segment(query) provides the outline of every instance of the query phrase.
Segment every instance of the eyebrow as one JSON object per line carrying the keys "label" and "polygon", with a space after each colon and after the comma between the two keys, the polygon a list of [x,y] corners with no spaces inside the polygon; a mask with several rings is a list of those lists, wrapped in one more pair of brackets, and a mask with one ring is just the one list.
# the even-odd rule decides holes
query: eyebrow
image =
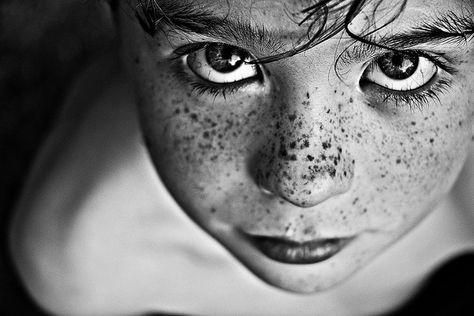
{"label": "eyebrow", "polygon": [[[176,1],[162,0],[159,5],[156,0],[139,0],[139,4],[136,9],[136,15],[145,31],[154,36],[164,22],[173,30],[189,34],[197,34],[236,44],[242,47],[251,48],[258,52],[275,53],[282,50],[285,45],[282,40],[283,32],[268,31],[264,26],[252,25],[241,20],[234,20],[226,16],[220,18],[210,6],[202,3],[198,5],[188,1]],[[413,26],[409,29],[396,34],[392,34],[372,39],[375,43],[396,49],[406,49],[423,44],[440,45],[448,43],[459,44],[469,42],[474,36],[474,20],[472,12],[463,12],[462,15],[451,11],[433,16],[423,16],[423,22]]]}
{"label": "eyebrow", "polygon": [[408,49],[418,45],[427,44],[434,45],[453,44],[457,45],[464,44],[473,39],[474,31],[474,20],[471,14],[459,15],[452,11],[433,17],[427,16],[420,18],[424,21],[413,26],[409,29],[398,33],[385,36],[374,40],[376,43],[396,49]]}
{"label": "eyebrow", "polygon": [[248,48],[252,48],[256,50],[274,53],[282,49],[284,45],[281,40],[282,34],[271,31],[267,29],[262,25],[252,25],[239,19],[235,20],[226,16],[222,17],[215,15],[214,11],[211,7],[204,4],[198,6],[187,1],[160,1],[159,5],[156,0],[140,0],[136,11],[136,15],[140,23],[146,32],[153,36],[160,30],[160,25],[164,24],[169,26],[171,30],[188,34],[196,34],[224,41],[232,42]]}

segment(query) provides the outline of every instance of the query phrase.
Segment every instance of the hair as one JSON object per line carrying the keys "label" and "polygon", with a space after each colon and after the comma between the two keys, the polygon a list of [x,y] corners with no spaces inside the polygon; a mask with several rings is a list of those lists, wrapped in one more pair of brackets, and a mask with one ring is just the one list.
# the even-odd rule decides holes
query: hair
{"label": "hair", "polygon": [[[254,61],[256,63],[267,63],[287,58],[301,53],[316,46],[325,41],[331,38],[343,30],[352,38],[360,42],[371,45],[390,50],[398,50],[395,48],[382,45],[373,40],[372,35],[398,18],[405,8],[407,0],[402,0],[397,2],[387,18],[387,12],[382,13],[385,21],[382,25],[376,26],[377,22],[375,19],[379,12],[382,4],[386,0],[313,0],[314,4],[298,12],[291,12],[285,8],[287,15],[300,27],[306,27],[306,34],[301,38],[297,40],[293,48],[283,52],[268,56],[261,57]],[[173,27],[173,19],[177,18],[181,21],[186,18],[186,14],[180,5],[174,2],[169,4],[164,8],[158,4],[158,0],[139,0],[136,10],[138,19],[147,32],[151,34],[155,32],[159,27],[159,23],[165,23]],[[354,33],[350,28],[351,23],[369,4],[373,6],[366,18],[366,25],[361,34]],[[293,19],[292,17],[304,15],[299,21]],[[110,0],[116,3],[118,0]]]}

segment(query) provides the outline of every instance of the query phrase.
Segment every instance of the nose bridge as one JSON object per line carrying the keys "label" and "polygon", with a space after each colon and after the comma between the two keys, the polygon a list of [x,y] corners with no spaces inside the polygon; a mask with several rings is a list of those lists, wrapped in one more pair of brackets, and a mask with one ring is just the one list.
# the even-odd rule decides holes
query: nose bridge
{"label": "nose bridge", "polygon": [[345,150],[340,138],[337,134],[340,129],[337,113],[330,113],[338,108],[323,104],[325,99],[309,92],[316,90],[307,84],[293,89],[290,84],[286,89],[280,89],[275,99],[274,127],[274,131],[261,149],[257,173],[257,181],[265,190],[301,207],[311,207],[333,196],[347,191],[352,183],[353,171],[353,162],[349,152]]}

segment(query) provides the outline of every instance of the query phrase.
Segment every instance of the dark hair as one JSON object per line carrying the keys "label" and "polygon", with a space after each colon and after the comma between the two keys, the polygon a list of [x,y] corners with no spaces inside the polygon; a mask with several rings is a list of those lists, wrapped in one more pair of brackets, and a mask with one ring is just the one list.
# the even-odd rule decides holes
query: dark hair
{"label": "dark hair", "polygon": [[[368,44],[391,50],[396,50],[396,48],[385,46],[377,43],[373,40],[371,35],[377,31],[383,28],[395,20],[405,8],[407,0],[400,0],[395,3],[391,2],[394,7],[387,19],[387,12],[384,12],[385,21],[381,26],[376,26],[376,19],[379,9],[385,0],[314,0],[314,4],[298,12],[291,12],[286,9],[286,13],[298,26],[307,28],[306,34],[302,38],[298,39],[292,48],[284,52],[259,58],[253,62],[264,63],[271,62],[290,57],[305,51],[327,40],[343,30],[352,38],[358,41]],[[170,4],[166,11],[161,7],[156,0],[140,0],[136,10],[138,19],[144,28],[151,34],[155,32],[159,23],[166,23],[173,26],[173,18],[177,17],[181,20],[186,19],[186,12],[183,11],[179,4]],[[362,11],[368,4],[372,4],[372,9],[366,17],[366,26],[362,34],[357,34],[351,31],[350,24]],[[299,21],[294,17],[304,15]]]}

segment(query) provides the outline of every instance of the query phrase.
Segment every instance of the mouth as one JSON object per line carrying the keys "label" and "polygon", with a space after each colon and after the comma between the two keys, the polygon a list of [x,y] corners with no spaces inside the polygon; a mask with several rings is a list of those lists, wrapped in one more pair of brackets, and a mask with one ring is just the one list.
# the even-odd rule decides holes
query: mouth
{"label": "mouth", "polygon": [[329,259],[343,249],[353,238],[339,238],[321,239],[304,242],[297,242],[282,238],[274,237],[247,235],[252,244],[266,256],[271,259],[282,263],[293,264],[314,264]]}

